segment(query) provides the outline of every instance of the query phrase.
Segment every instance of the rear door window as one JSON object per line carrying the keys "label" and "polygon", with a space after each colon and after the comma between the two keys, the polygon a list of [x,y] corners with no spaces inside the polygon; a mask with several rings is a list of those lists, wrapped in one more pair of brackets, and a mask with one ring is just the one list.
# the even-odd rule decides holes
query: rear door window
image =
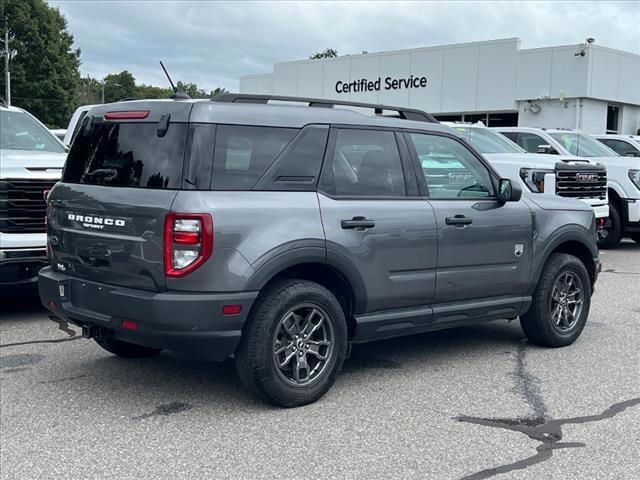
{"label": "rear door window", "polygon": [[531,133],[525,132],[519,132],[517,138],[517,144],[528,152],[531,153],[538,153],[539,149],[539,146],[543,145],[548,144],[543,138],[537,135]]}
{"label": "rear door window", "polygon": [[389,197],[406,196],[406,187],[401,160],[394,132],[390,131],[351,129],[338,129],[336,133],[335,145],[333,151],[331,166],[323,181],[323,189],[333,194],[341,196],[358,196]]}
{"label": "rear door window", "polygon": [[161,189],[177,189],[181,187],[187,125],[180,123],[169,123],[165,136],[159,137],[157,133],[158,123],[147,123],[105,122],[94,119],[83,126],[79,131],[68,155],[63,177],[64,182],[107,186]]}
{"label": "rear door window", "polygon": [[250,190],[267,169],[298,133],[299,129],[273,127],[238,126],[220,125],[217,128],[211,186],[213,190]]}

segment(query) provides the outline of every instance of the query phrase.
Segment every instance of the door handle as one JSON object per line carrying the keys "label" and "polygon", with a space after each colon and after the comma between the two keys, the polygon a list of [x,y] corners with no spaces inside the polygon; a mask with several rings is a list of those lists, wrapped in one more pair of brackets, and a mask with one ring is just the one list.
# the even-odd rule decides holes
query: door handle
{"label": "door handle", "polygon": [[341,225],[342,229],[346,229],[363,230],[370,228],[375,228],[375,222],[364,217],[357,216],[352,218],[351,220],[342,220]]}
{"label": "door handle", "polygon": [[453,217],[446,217],[444,222],[448,225],[461,226],[469,225],[473,222],[472,218],[467,217],[463,215],[458,214]]}

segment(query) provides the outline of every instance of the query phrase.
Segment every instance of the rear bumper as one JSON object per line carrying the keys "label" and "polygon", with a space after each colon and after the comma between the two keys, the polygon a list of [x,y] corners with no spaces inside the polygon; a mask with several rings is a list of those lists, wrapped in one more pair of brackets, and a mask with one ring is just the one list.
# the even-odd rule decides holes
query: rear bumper
{"label": "rear bumper", "polygon": [[0,249],[0,291],[23,287],[26,288],[35,287],[37,283],[38,272],[44,267],[48,265],[48,259],[44,248],[13,248],[9,249]]}
{"label": "rear bumper", "polygon": [[[183,354],[209,360],[222,360],[233,354],[240,340],[242,327],[258,292],[222,293],[155,292],[120,287],[83,280],[45,268],[40,273],[38,283],[41,301],[52,313],[80,326],[88,327],[99,335],[111,335],[116,338],[131,343],[174,351]],[[222,315],[222,305],[241,305],[241,313],[234,315]],[[135,331],[122,328],[123,319],[135,322]]]}

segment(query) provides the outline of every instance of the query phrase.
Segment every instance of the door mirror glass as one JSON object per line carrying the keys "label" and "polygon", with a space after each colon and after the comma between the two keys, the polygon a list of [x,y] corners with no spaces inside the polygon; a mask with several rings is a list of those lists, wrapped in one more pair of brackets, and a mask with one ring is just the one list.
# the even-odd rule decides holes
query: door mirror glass
{"label": "door mirror glass", "polygon": [[558,154],[558,153],[551,145],[547,144],[542,144],[537,146],[537,153],[544,154]]}
{"label": "door mirror glass", "polygon": [[518,184],[508,179],[500,179],[499,183],[498,194],[498,200],[501,202],[519,201],[522,195],[522,190]]}

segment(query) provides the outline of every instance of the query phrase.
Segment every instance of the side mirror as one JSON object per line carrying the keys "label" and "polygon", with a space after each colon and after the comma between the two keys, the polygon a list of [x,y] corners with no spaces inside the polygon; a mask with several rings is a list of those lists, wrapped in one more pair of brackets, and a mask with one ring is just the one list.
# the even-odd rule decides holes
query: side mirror
{"label": "side mirror", "polygon": [[520,200],[522,195],[522,190],[519,184],[515,183],[508,179],[499,179],[498,194],[497,198],[500,202],[504,203],[512,201],[514,202]]}
{"label": "side mirror", "polygon": [[558,154],[558,153],[551,145],[547,144],[542,144],[537,146],[537,153],[542,154]]}

